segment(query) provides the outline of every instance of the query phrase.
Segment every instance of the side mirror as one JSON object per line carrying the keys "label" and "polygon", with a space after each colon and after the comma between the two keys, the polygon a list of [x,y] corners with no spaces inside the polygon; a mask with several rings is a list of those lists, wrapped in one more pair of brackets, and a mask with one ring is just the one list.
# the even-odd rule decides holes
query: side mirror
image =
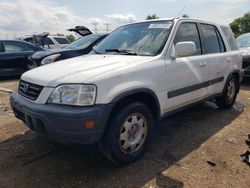
{"label": "side mirror", "polygon": [[171,53],[171,57],[174,58],[190,56],[195,54],[197,50],[196,47],[195,43],[191,41],[187,41],[185,42],[179,42],[174,46],[172,48]]}

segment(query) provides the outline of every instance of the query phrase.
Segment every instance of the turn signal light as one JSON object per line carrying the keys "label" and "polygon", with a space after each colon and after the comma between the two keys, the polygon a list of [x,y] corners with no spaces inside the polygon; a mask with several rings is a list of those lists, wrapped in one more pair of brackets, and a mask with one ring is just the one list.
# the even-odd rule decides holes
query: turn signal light
{"label": "turn signal light", "polygon": [[95,121],[89,121],[85,123],[85,127],[88,129],[90,129],[94,127],[95,125]]}

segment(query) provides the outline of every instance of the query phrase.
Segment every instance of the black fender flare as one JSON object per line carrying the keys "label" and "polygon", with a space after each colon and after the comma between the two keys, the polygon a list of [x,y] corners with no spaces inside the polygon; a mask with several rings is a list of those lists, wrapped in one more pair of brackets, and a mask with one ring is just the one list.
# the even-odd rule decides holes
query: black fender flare
{"label": "black fender flare", "polygon": [[158,111],[158,118],[160,118],[161,114],[161,108],[160,103],[157,96],[154,91],[148,88],[134,88],[136,89],[131,89],[124,92],[120,94],[119,94],[112,99],[111,103],[115,104],[119,102],[121,100],[132,95],[141,94],[143,93],[151,95],[154,99],[154,100],[156,103],[156,104]]}
{"label": "black fender flare", "polygon": [[226,79],[225,85],[224,86],[222,94],[223,93],[225,92],[227,83],[228,83],[232,76],[236,74],[237,76],[238,74],[238,82],[239,80],[238,84],[237,93],[239,93],[240,87],[240,70],[233,70],[233,71],[229,73]]}

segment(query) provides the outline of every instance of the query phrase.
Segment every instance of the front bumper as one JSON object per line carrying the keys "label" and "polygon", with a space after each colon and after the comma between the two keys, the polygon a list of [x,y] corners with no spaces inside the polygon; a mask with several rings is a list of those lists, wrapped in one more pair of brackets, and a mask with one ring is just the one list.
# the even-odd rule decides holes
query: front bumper
{"label": "front bumper", "polygon": [[[20,96],[17,92],[13,92],[10,99],[10,103],[14,113],[16,117],[24,122],[29,128],[51,140],[54,140],[60,142],[66,142],[86,144],[90,144],[98,142],[102,137],[105,127],[107,121],[112,108],[112,104],[102,105],[97,105],[89,107],[80,107],[60,105],[50,104],[38,104],[31,102]],[[95,121],[95,126],[92,128],[87,128],[85,123],[91,121]]]}

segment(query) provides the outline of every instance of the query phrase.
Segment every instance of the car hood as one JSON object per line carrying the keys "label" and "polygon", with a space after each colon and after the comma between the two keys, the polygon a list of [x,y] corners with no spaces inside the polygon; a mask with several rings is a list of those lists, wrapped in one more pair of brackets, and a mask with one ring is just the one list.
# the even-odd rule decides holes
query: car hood
{"label": "car hood", "polygon": [[58,85],[66,83],[85,83],[92,78],[109,71],[113,71],[116,69],[130,65],[131,63],[133,64],[143,62],[152,59],[152,57],[135,56],[123,55],[98,55],[94,54],[90,55],[81,56],[61,61],[60,63],[54,63],[39,67],[29,71],[23,74],[21,79],[25,81],[44,86],[51,87],[55,87]]}
{"label": "car hood", "polygon": [[35,59],[40,59],[48,56],[51,55],[64,52],[67,51],[72,51],[69,49],[49,49],[51,50],[39,51],[38,51],[31,56],[32,59],[37,60]]}

